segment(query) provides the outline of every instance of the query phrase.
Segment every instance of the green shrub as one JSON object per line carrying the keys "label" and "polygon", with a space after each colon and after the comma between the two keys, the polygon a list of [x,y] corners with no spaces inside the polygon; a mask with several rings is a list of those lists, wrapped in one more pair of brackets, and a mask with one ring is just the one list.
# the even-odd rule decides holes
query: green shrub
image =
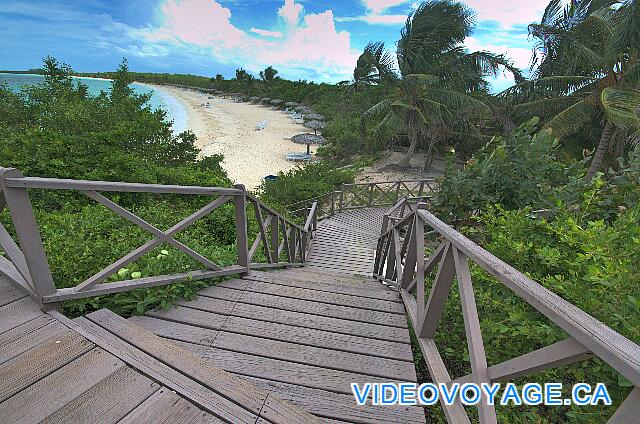
{"label": "green shrub", "polygon": [[298,167],[287,172],[280,172],[276,181],[264,181],[258,189],[261,199],[268,204],[284,209],[287,205],[321,195],[338,188],[343,184],[352,183],[354,180],[355,172],[353,168],[340,168],[337,163],[330,161],[321,161]]}

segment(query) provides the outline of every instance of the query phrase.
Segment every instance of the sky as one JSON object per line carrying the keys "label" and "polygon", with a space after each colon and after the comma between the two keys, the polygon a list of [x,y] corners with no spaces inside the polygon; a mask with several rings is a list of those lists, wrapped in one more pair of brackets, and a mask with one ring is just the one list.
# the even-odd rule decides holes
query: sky
{"label": "sky", "polygon": [[[132,71],[186,73],[210,76],[220,73],[229,78],[234,76],[235,68],[242,67],[254,74],[270,65],[276,68],[282,77],[333,83],[350,79],[358,56],[369,41],[383,41],[393,50],[407,16],[419,4],[414,1],[394,0],[344,0],[338,1],[290,0],[35,0],[24,1],[0,0],[0,69],[27,69],[40,67],[43,56],[51,55],[80,72],[113,71],[125,56]],[[528,69],[532,45],[528,38],[527,25],[540,19],[548,0],[505,1],[493,0],[466,0],[466,4],[476,12],[475,31],[464,43],[471,51],[484,50],[508,54],[519,68]],[[501,76],[492,82],[494,91],[498,91],[512,84],[510,76]]]}

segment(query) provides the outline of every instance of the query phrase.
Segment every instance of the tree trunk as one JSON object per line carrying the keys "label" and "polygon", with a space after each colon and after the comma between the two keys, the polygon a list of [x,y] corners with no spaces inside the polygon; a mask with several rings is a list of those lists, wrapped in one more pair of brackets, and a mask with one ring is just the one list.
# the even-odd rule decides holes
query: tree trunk
{"label": "tree trunk", "polygon": [[436,141],[436,137],[432,136],[429,142],[429,144],[426,155],[424,166],[422,171],[425,172],[427,171],[431,164],[433,159],[433,145],[434,147]]}
{"label": "tree trunk", "polygon": [[408,150],[406,154],[399,163],[398,165],[402,167],[410,167],[410,161],[413,156],[415,152],[417,141],[417,129],[415,123],[413,119],[409,118],[407,128],[410,141],[410,145]]}
{"label": "tree trunk", "polygon": [[503,135],[509,135],[516,127],[516,125],[506,109],[495,106],[490,106],[490,109],[494,118],[501,126],[503,131]]}
{"label": "tree trunk", "polygon": [[601,168],[604,157],[608,149],[610,142],[611,137],[614,129],[614,125],[607,121],[604,128],[596,151],[593,157],[591,162],[590,167],[586,175],[586,179],[590,181],[595,175],[597,171]]}

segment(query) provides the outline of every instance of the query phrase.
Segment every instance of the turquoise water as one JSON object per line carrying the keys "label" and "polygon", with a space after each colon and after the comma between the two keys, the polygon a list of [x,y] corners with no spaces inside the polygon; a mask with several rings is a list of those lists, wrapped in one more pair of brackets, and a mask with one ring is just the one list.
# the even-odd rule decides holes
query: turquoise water
{"label": "turquoise water", "polygon": [[[149,103],[152,109],[162,109],[167,111],[167,120],[173,120],[173,130],[176,134],[185,130],[187,123],[187,112],[181,103],[174,97],[164,90],[152,88],[146,85],[134,83],[130,85],[136,93],[141,94],[151,93],[151,97]],[[25,86],[38,84],[43,82],[44,76],[33,74],[0,74],[0,84],[4,83],[8,84],[9,88],[14,91],[19,91]],[[111,82],[110,80],[82,77],[73,77],[74,80],[81,82],[87,86],[88,90],[91,95],[97,95],[102,91],[109,92]]]}

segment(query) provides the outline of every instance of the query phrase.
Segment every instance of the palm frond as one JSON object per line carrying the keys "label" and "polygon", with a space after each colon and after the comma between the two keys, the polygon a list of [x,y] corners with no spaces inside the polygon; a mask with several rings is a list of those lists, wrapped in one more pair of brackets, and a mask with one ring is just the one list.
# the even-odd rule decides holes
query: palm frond
{"label": "palm frond", "polygon": [[467,36],[471,35],[471,29],[474,19],[474,13],[461,3],[454,2],[449,0],[423,2],[408,18],[401,32],[401,37],[397,44],[397,57],[400,70],[402,75],[414,73],[430,72],[429,65],[434,63],[434,59],[442,53],[450,50],[461,44]]}
{"label": "palm frond", "polygon": [[624,87],[606,87],[601,94],[601,102],[608,120],[617,125],[635,130],[640,128],[640,90]]}
{"label": "palm frond", "polygon": [[557,96],[559,97],[545,98],[531,101],[518,104],[513,106],[513,112],[514,116],[517,120],[522,121],[529,119],[535,116],[545,119],[558,114],[567,108],[584,99],[583,97],[573,96]]}
{"label": "palm frond", "polygon": [[516,104],[521,102],[572,94],[598,81],[598,78],[576,75],[564,75],[560,76],[552,76],[525,81],[515,84],[497,95],[502,98],[511,103]]}
{"label": "palm frond", "polygon": [[599,111],[599,109],[589,97],[580,101],[565,109],[546,123],[546,127],[551,128],[555,136],[561,139],[566,137],[571,134],[576,133],[586,125],[593,122]]}
{"label": "palm frond", "polygon": [[388,98],[381,101],[374,105],[364,112],[363,117],[365,119],[373,119],[385,113],[385,114],[389,112],[391,104],[394,103],[392,99]]}

